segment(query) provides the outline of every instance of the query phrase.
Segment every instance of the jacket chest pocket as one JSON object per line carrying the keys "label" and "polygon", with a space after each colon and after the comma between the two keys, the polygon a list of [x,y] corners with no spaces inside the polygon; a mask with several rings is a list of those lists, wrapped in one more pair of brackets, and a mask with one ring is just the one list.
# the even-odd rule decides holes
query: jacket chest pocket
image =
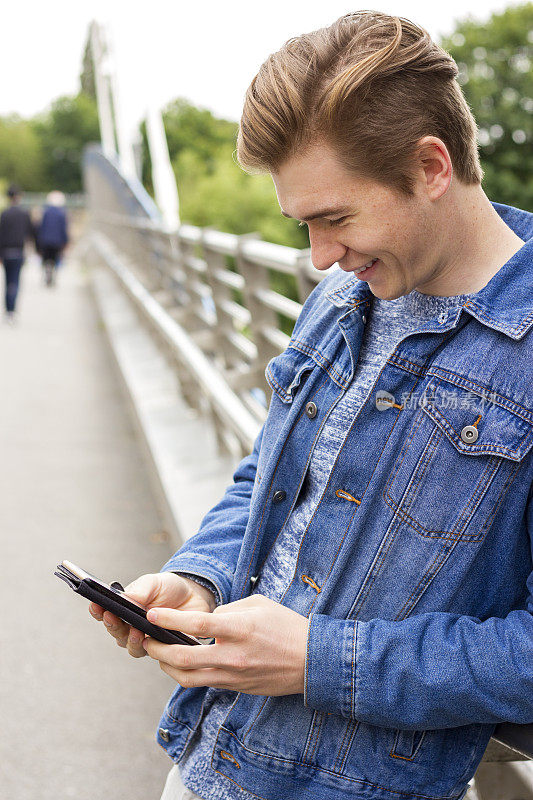
{"label": "jacket chest pocket", "polygon": [[406,523],[424,537],[449,537],[478,542],[483,538],[533,441],[533,428],[530,412],[503,398],[497,403],[442,380],[433,379],[428,387],[422,406],[416,415],[384,489],[384,499]]}

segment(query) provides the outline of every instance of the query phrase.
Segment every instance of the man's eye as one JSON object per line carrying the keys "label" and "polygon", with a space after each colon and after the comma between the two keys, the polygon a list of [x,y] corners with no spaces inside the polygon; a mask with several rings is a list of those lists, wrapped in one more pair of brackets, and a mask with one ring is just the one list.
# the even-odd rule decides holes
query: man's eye
{"label": "man's eye", "polygon": [[329,220],[330,226],[330,227],[334,227],[339,225],[347,219],[347,217],[345,216],[334,220]]}

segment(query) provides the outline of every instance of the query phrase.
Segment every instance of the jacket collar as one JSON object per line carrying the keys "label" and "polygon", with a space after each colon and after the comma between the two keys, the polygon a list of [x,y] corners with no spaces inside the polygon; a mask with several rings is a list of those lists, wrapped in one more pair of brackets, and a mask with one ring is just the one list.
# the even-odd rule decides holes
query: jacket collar
{"label": "jacket collar", "polygon": [[[526,244],[509,260],[500,269],[482,289],[464,303],[463,308],[480,322],[517,340],[523,337],[533,324],[533,214],[517,208],[493,202],[491,204],[504,221]],[[349,306],[353,308],[373,296],[367,282],[357,280],[353,275],[346,280],[337,281],[337,285],[324,296],[338,307]]]}

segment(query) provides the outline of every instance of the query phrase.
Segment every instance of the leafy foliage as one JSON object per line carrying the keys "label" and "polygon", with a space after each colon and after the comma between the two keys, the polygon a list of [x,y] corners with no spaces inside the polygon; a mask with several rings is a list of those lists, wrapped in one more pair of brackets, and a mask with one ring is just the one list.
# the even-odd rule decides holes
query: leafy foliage
{"label": "leafy foliage", "polygon": [[67,96],[60,98],[53,103],[50,110],[33,121],[32,126],[41,143],[43,155],[44,178],[45,186],[58,188],[67,193],[79,192],[82,188],[81,161],[84,146],[90,142],[98,141],[100,137],[97,111],[94,100],[83,92],[73,97]]}
{"label": "leafy foliage", "polygon": [[532,81],[533,61],[533,3],[529,2],[522,5],[510,7],[501,13],[493,14],[486,24],[480,24],[470,19],[460,22],[451,36],[443,40],[442,45],[455,59],[460,70],[459,81],[478,124],[481,163],[485,174],[483,187],[490,199],[533,211],[533,189],[531,181],[533,166],[533,85]]}
{"label": "leafy foliage", "polygon": [[38,192],[56,188],[68,193],[82,192],[81,158],[85,144],[99,140],[99,126],[96,105],[90,97],[82,93],[75,96],[67,96],[57,99],[47,111],[29,120],[16,116],[0,117],[0,179],[19,184],[24,190]]}
{"label": "leafy foliage", "polygon": [[[179,190],[181,219],[185,222],[204,227],[208,226],[221,230],[238,234],[256,232],[265,240],[300,248],[308,246],[306,233],[293,222],[282,219],[271,179],[267,175],[251,176],[243,172],[234,159],[237,124],[214,116],[210,111],[198,108],[183,99],[178,99],[165,108],[163,117],[170,155]],[[149,156],[145,129],[143,127],[143,179],[148,188],[152,190]]]}
{"label": "leafy foliage", "polygon": [[44,154],[41,140],[31,125],[26,121],[17,116],[0,118],[0,176],[6,184],[13,182],[24,188],[40,187],[44,179]]}

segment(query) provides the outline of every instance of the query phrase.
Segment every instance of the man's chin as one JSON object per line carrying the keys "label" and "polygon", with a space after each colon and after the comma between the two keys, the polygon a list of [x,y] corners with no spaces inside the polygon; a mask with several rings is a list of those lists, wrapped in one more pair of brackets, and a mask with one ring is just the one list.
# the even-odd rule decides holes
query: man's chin
{"label": "man's chin", "polygon": [[368,285],[372,294],[379,299],[386,301],[390,301],[395,300],[407,294],[409,290],[405,289],[403,291],[398,288],[394,289],[383,285],[377,285],[373,282],[369,282]]}

